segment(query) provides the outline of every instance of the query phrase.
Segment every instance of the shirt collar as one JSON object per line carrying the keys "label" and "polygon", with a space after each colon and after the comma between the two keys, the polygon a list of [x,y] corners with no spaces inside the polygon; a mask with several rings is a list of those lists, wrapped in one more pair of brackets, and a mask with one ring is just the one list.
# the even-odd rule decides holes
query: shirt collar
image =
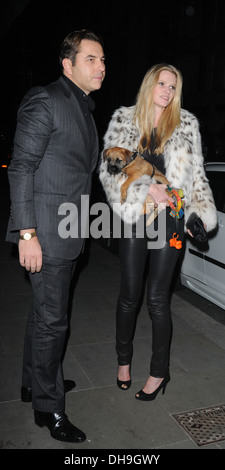
{"label": "shirt collar", "polygon": [[63,74],[62,76],[63,78],[69,86],[71,90],[80,103],[82,102],[82,101],[87,103],[88,105],[89,111],[92,112],[95,108],[95,103],[93,99],[82,90],[71,80]]}

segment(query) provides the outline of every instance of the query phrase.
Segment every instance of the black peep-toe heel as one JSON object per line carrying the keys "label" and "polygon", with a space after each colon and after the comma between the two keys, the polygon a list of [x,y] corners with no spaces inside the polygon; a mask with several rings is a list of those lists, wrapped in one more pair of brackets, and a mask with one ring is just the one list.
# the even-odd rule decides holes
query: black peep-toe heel
{"label": "black peep-toe heel", "polygon": [[160,390],[162,389],[162,394],[164,394],[167,385],[170,380],[170,376],[168,375],[169,376],[165,377],[161,383],[155,391],[149,394],[144,392],[142,389],[135,395],[135,397],[137,400],[146,401],[150,401],[154,400],[157,396]]}
{"label": "black peep-toe heel", "polygon": [[130,388],[131,384],[131,380],[125,381],[120,381],[117,377],[117,386],[122,390],[128,390]]}

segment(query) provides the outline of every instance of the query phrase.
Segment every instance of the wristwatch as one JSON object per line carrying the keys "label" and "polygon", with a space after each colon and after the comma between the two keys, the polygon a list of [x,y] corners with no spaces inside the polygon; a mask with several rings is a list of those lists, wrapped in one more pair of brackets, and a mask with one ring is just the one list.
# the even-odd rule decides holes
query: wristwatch
{"label": "wristwatch", "polygon": [[36,232],[30,232],[32,233],[26,232],[22,235],[19,236],[20,240],[27,240],[27,241],[36,236]]}

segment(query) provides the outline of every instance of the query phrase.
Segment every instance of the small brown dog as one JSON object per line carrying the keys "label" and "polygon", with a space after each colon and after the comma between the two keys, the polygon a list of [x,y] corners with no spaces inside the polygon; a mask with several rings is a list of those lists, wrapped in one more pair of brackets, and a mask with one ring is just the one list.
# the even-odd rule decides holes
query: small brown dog
{"label": "small brown dog", "polygon": [[[127,191],[131,183],[139,178],[144,175],[148,175],[155,179],[159,182],[170,186],[169,182],[163,174],[155,168],[152,164],[148,162],[137,152],[132,152],[126,149],[119,147],[114,147],[103,150],[103,157],[105,161],[107,158],[107,169],[110,174],[115,175],[121,172],[127,175],[127,179],[121,186],[121,203],[123,204],[126,200],[127,195]],[[153,201],[148,193],[148,195],[144,204],[142,213],[147,215],[150,211],[146,204],[153,203]],[[148,219],[148,225],[155,219],[158,214],[157,208],[155,208],[153,216],[150,221]]]}

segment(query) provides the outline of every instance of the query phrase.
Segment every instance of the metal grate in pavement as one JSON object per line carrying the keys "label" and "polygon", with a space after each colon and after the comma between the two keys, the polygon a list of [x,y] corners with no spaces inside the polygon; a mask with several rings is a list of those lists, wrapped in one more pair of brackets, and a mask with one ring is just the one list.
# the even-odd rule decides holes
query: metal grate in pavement
{"label": "metal grate in pavement", "polygon": [[220,405],[222,406],[218,406],[191,411],[179,414],[174,414],[172,415],[184,429],[188,432],[190,436],[195,442],[198,446],[202,446],[208,444],[217,442],[225,439],[225,405]]}

